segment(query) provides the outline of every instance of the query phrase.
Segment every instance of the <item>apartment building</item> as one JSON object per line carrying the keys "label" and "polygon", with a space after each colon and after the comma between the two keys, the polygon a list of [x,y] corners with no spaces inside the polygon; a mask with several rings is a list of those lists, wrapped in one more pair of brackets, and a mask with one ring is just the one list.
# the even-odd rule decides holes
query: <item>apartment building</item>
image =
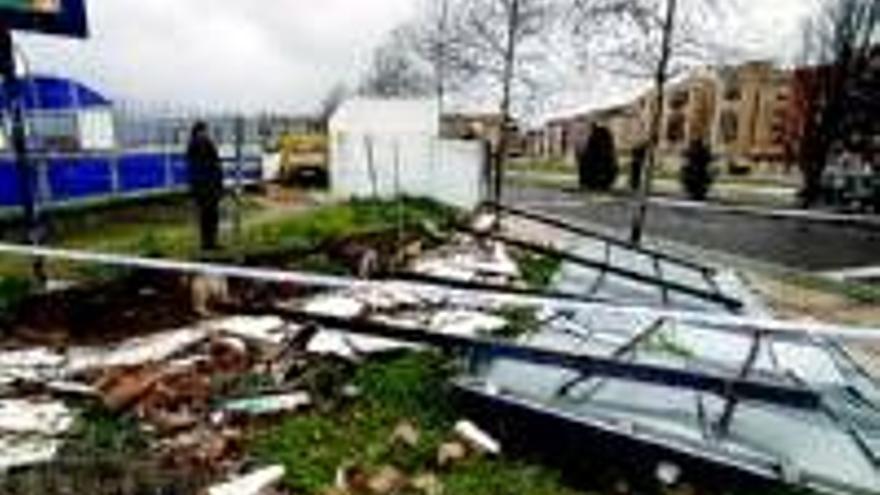
{"label": "apartment building", "polygon": [[[785,135],[785,121],[791,95],[792,73],[775,67],[768,62],[755,62],[733,67],[711,68],[699,70],[669,85],[666,92],[659,144],[661,156],[679,157],[691,142],[698,139],[710,145],[716,155],[733,162],[758,162],[781,163],[786,156]],[[576,151],[586,140],[594,123],[608,127],[614,134],[619,153],[627,154],[634,148],[647,142],[657,103],[657,93],[651,90],[627,104],[552,120],[540,129],[531,133],[530,138],[540,144],[530,143],[529,149],[540,152],[542,157],[573,159]]]}

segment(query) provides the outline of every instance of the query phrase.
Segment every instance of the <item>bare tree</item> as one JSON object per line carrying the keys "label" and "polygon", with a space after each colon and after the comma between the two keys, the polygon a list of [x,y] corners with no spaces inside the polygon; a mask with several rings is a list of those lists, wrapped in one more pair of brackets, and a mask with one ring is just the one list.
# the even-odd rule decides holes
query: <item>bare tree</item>
{"label": "bare tree", "polygon": [[349,89],[344,83],[338,83],[332,87],[321,100],[319,110],[319,117],[322,125],[326,126],[333,115],[349,94]]}
{"label": "bare tree", "polygon": [[492,196],[495,201],[501,202],[503,192],[503,178],[512,138],[514,100],[519,91],[530,92],[539,87],[540,75],[548,56],[547,34],[552,31],[555,21],[559,18],[561,1],[552,0],[464,0],[456,6],[458,13],[454,28],[455,35],[449,39],[447,50],[447,71],[453,72],[473,87],[486,88],[496,93],[502,122],[498,145],[494,152],[492,172]]}
{"label": "bare tree", "polygon": [[803,68],[796,72],[793,106],[794,135],[789,137],[800,142],[796,157],[804,179],[802,196],[805,206],[809,206],[817,200],[821,191],[821,180],[834,148],[857,148],[864,143],[852,143],[880,131],[878,100],[880,96],[880,83],[876,70],[870,70],[872,61],[880,59],[876,48],[880,42],[880,3],[875,0],[837,0],[821,2],[812,18],[805,24],[802,51]]}
{"label": "bare tree", "polygon": [[424,0],[420,6],[418,16],[400,28],[401,36],[414,57],[427,66],[426,70],[430,71],[438,106],[438,118],[442,118],[446,104],[447,93],[458,89],[462,81],[459,73],[454,70],[456,59],[455,51],[457,46],[458,8],[463,0]]}
{"label": "bare tree", "polygon": [[391,33],[388,39],[374,51],[372,62],[360,85],[359,93],[363,95],[382,98],[423,96],[431,93],[431,77],[419,65],[408,48],[405,31],[401,28]]}
{"label": "bare tree", "polygon": [[646,165],[643,169],[631,229],[631,241],[635,244],[641,243],[648,214],[648,205],[653,185],[653,175],[659,161],[658,151],[666,109],[666,88],[670,81],[700,65],[718,61],[730,55],[730,49],[713,34],[720,31],[718,24],[724,13],[721,2],[714,0],[575,0],[577,16],[576,34],[582,37],[589,37],[598,47],[600,62],[613,72],[630,77],[651,79],[653,86],[653,99],[646,145]]}

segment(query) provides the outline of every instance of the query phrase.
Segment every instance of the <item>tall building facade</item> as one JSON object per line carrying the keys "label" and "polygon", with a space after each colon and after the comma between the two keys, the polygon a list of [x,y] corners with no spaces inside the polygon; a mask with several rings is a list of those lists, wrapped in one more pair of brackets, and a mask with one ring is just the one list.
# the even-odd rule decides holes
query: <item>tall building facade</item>
{"label": "tall building facade", "polygon": [[[708,144],[716,155],[730,162],[765,163],[783,163],[787,155],[785,126],[792,90],[793,73],[776,67],[767,62],[755,62],[733,67],[710,68],[699,70],[669,85],[666,91],[659,140],[659,152],[666,157],[679,157],[694,139]],[[530,145],[529,149],[541,152],[544,158],[573,158],[578,148],[586,141],[593,123],[607,127],[614,133],[619,153],[624,154],[647,142],[657,103],[656,92],[650,91],[627,104],[553,120],[531,134],[531,139],[539,141],[540,145]]]}

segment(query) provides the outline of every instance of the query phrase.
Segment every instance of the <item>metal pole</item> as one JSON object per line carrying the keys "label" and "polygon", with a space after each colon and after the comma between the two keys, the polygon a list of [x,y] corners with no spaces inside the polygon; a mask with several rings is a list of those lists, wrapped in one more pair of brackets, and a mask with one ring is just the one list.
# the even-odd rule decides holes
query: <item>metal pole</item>
{"label": "metal pole", "polygon": [[[22,86],[17,76],[13,42],[11,30],[3,25],[0,29],[0,72],[3,76],[6,99],[7,113],[11,122],[11,140],[17,166],[19,182],[19,192],[25,228],[25,241],[30,245],[39,246],[41,240],[36,203],[36,178],[28,156],[25,120],[22,96]],[[33,274],[36,281],[43,288],[47,281],[47,277],[43,258],[37,256],[33,262]]]}
{"label": "metal pole", "polygon": [[244,191],[243,180],[245,133],[245,118],[240,115],[235,118],[235,178],[234,207],[235,211],[233,215],[233,234],[236,245],[241,246],[243,239],[243,195]]}

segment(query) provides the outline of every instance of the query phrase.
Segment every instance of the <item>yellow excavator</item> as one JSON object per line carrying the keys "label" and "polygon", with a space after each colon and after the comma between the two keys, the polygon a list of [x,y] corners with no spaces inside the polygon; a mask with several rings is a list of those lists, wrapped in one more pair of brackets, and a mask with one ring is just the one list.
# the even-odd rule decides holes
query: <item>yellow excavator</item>
{"label": "yellow excavator", "polygon": [[290,133],[282,136],[279,141],[280,161],[279,179],[282,183],[312,186],[326,186],[329,180],[329,140],[327,134],[315,133],[308,133],[298,134]]}

